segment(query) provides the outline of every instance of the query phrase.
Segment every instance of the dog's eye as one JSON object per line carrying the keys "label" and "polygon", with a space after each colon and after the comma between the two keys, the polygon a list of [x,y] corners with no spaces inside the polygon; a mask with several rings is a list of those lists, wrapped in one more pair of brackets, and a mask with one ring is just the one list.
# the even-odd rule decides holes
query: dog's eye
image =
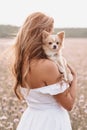
{"label": "dog's eye", "polygon": [[49,42],[50,46],[52,43],[53,42]]}
{"label": "dog's eye", "polygon": [[59,44],[59,42],[56,42],[56,44]]}

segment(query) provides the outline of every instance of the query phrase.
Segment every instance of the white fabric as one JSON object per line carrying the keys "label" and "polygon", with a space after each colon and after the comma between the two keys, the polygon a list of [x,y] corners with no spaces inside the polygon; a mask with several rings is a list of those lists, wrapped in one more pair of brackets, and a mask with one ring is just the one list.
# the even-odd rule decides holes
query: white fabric
{"label": "white fabric", "polygon": [[28,107],[23,114],[18,125],[17,130],[72,130],[70,121],[68,113],[61,105],[57,103],[53,96],[54,95],[64,92],[69,86],[69,85],[63,82],[62,85],[59,83],[54,84],[46,86],[39,88],[34,89],[30,89],[29,94],[28,91],[26,88],[21,88],[21,91],[24,96],[25,99],[28,105]]}

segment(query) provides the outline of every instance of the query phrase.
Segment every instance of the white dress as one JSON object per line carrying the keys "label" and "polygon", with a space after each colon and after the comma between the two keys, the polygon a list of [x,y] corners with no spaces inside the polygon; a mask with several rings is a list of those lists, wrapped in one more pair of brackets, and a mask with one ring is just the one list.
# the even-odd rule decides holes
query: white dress
{"label": "white dress", "polygon": [[52,96],[63,92],[70,86],[63,82],[62,86],[58,83],[46,86],[40,88],[30,89],[29,93],[27,93],[27,88],[21,88],[21,91],[24,96],[26,101],[28,105],[27,109],[24,112],[21,118],[16,130],[72,130],[71,125],[70,119],[68,114],[67,110],[66,110],[59,104],[56,101]]}

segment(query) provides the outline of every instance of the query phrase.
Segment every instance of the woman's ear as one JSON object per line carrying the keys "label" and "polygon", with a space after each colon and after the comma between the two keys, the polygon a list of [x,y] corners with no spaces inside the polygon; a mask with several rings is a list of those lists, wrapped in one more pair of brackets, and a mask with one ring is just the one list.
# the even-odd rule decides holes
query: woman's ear
{"label": "woman's ear", "polygon": [[49,33],[48,32],[44,30],[42,33],[42,38],[45,39],[49,36]]}

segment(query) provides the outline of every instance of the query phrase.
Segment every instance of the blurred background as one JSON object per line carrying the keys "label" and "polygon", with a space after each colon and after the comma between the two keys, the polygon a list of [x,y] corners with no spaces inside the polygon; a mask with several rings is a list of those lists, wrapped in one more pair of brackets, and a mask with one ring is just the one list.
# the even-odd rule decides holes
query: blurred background
{"label": "blurred background", "polygon": [[28,15],[34,12],[40,11],[47,14],[48,15],[53,17],[55,22],[54,27],[54,32],[55,34],[60,31],[65,31],[65,37],[63,54],[69,63],[76,69],[77,73],[77,79],[78,77],[77,84],[77,96],[75,104],[73,110],[69,112],[73,130],[87,130],[87,77],[87,17],[86,13],[87,11],[87,7],[86,0],[51,0],[24,0],[26,1],[20,0],[0,0],[0,130],[15,130],[22,114],[26,108],[27,106],[26,102],[24,101],[20,102],[17,98],[14,92],[13,88],[14,80],[11,73],[10,66],[10,61],[14,61],[13,60],[11,53],[9,56],[9,51],[11,50],[11,46],[15,43],[15,38],[20,28]]}

